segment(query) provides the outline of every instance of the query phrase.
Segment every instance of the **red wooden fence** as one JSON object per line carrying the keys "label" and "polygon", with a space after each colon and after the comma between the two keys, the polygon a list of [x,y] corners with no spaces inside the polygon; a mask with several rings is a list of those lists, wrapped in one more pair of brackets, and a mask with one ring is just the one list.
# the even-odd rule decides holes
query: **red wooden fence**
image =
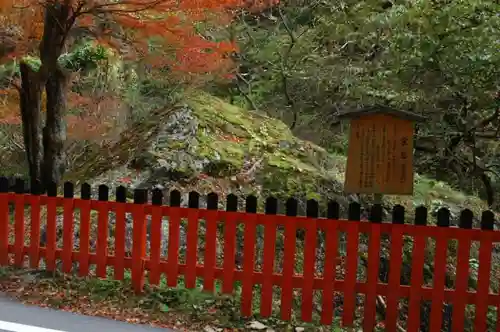
{"label": "red wooden fence", "polygon": [[[244,316],[252,315],[253,286],[260,285],[260,314],[265,317],[272,315],[274,285],[281,289],[281,319],[290,320],[295,289],[301,289],[301,320],[308,322],[312,320],[314,307],[320,307],[321,324],[332,324],[336,311],[341,317],[343,326],[352,326],[356,317],[357,295],[364,295],[363,330],[372,331],[377,323],[376,303],[378,295],[385,298],[385,331],[397,331],[401,299],[408,299],[407,331],[418,331],[421,320],[422,301],[430,301],[429,331],[442,331],[444,303],[453,305],[451,331],[464,331],[466,305],[475,305],[474,331],[486,331],[488,309],[493,306],[499,314],[500,294],[491,292],[490,281],[493,246],[500,241],[500,232],[493,231],[494,213],[485,210],[481,218],[481,229],[473,229],[473,213],[467,209],[462,212],[458,226],[450,226],[450,213],[446,208],[438,211],[437,226],[427,226],[427,209],[421,206],[415,210],[415,225],[404,224],[405,210],[397,205],[392,212],[392,223],[382,223],[382,207],[376,204],[370,212],[369,222],[361,221],[360,204],[350,203],[347,220],[339,219],[339,205],[334,202],[329,203],[326,218],[319,218],[318,202],[307,201],[307,217],[297,216],[297,200],[287,200],[286,215],[277,215],[277,199],[267,198],[264,214],[257,213],[257,198],[249,197],[246,201],[246,212],[237,212],[238,201],[236,196],[228,196],[226,211],[218,210],[217,194],[207,196],[207,209],[198,209],[200,195],[191,192],[188,208],[180,207],[181,195],[176,191],[170,193],[170,206],[162,205],[163,197],[161,191],[153,191],[152,200],[148,203],[147,192],[138,190],[134,192],[134,203],[126,203],[126,188],[118,187],[115,201],[108,201],[108,188],[100,185],[98,199],[91,199],[90,186],[83,184],[80,198],[74,198],[72,184],[65,183],[63,197],[57,197],[57,187],[48,188],[48,195],[33,194],[9,193],[7,179],[0,177],[0,265],[13,264],[22,268],[27,257],[31,268],[38,268],[42,257],[48,270],[55,270],[60,259],[64,273],[71,272],[74,263],[78,263],[78,275],[88,276],[90,265],[95,265],[97,277],[107,277],[107,267],[114,267],[114,279],[123,280],[125,269],[130,269],[134,289],[141,293],[147,273],[150,284],[158,284],[162,275],[166,277],[168,286],[176,287],[179,275],[184,277],[186,287],[194,288],[197,276],[202,278],[205,291],[214,292],[214,281],[222,281],[222,293],[233,293],[235,280],[241,282],[241,311]],[[449,241],[458,241],[455,287],[451,290],[445,287]],[[427,238],[435,239],[434,274],[432,286],[425,286],[423,271]],[[402,284],[403,245],[406,237],[412,238],[411,284]],[[477,289],[469,289],[469,256],[475,240],[479,242],[478,256],[479,262]],[[368,237],[366,281],[357,280],[361,233]],[[387,280],[383,283],[378,275],[382,241],[389,243],[389,270]],[[283,265],[280,273],[275,270],[277,233],[284,229]],[[126,216],[129,212],[133,217],[133,241],[131,258],[126,255]],[[236,265],[237,232],[239,224],[244,225],[243,258],[241,268]],[[260,269],[256,269],[256,247],[257,227],[263,227],[263,256]],[[205,239],[203,264],[198,261],[198,227],[201,220],[205,221]],[[179,258],[181,220],[187,220],[185,264]],[[223,255],[221,264],[217,264],[217,239],[218,225],[223,225]],[[169,227],[166,258],[161,252],[162,226],[167,221]],[[115,214],[113,253],[108,246],[110,212]],[[323,236],[322,272],[317,271],[318,234]],[[56,219],[62,207],[62,246],[58,247],[57,223]],[[97,236],[91,237],[91,211],[97,211]],[[341,233],[345,234],[347,242],[344,257],[340,259],[339,245]],[[342,311],[335,310],[339,302],[334,300],[336,292],[343,295]],[[299,255],[303,264],[302,273],[296,273],[294,269]],[[75,227],[79,230],[79,249],[73,244]],[[345,275],[339,279],[336,271],[339,264],[343,264]],[[296,252],[298,240],[304,240],[303,251]],[[25,223],[27,206],[30,212],[30,224]],[[496,331],[500,331],[500,318],[496,317]],[[149,234],[149,255],[146,246],[146,235]],[[75,222],[75,211],[79,211],[79,223]],[[47,219],[45,230],[41,232],[43,219]],[[45,245],[41,247],[39,239],[44,235]],[[91,249],[90,240],[95,240],[95,250]],[[145,220],[150,215],[150,226]],[[315,296],[322,293],[321,301]]]}

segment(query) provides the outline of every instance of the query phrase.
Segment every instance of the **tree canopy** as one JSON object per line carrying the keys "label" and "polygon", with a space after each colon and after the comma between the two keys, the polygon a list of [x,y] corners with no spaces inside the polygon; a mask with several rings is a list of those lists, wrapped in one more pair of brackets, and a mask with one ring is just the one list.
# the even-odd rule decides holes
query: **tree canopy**
{"label": "tree canopy", "polygon": [[[67,96],[69,73],[61,63],[61,56],[69,51],[76,42],[83,38],[89,38],[112,49],[126,59],[139,60],[148,67],[167,67],[170,72],[188,76],[208,74],[223,74],[230,71],[232,62],[228,55],[237,50],[233,41],[210,38],[201,32],[218,25],[230,24],[235,9],[242,6],[252,11],[268,4],[264,2],[250,3],[240,0],[214,1],[185,0],[181,1],[160,0],[106,1],[83,0],[77,1],[44,0],[13,0],[0,2],[1,39],[0,58],[4,63],[14,60],[19,62],[18,70],[13,70],[8,83],[19,91],[19,105],[23,127],[24,141],[32,180],[40,180],[46,183],[59,181],[64,171],[66,161],[63,147],[66,136],[64,116],[67,112]],[[42,108],[46,110],[43,132],[40,113]],[[34,56],[40,61],[31,61]]]}
{"label": "tree canopy", "polygon": [[419,158],[418,171],[429,173],[434,177],[456,183],[465,188],[474,188],[476,180],[485,188],[487,198],[492,202],[491,178],[498,178],[498,149],[495,142],[499,139],[500,68],[500,6],[497,1],[488,0],[428,1],[311,1],[289,0],[256,15],[241,16],[240,24],[236,27],[241,54],[239,79],[233,82],[234,99],[255,108],[283,116],[297,133],[315,131],[307,136],[327,145],[332,142],[331,135],[340,131],[336,115],[339,111],[376,103],[380,103],[423,114],[430,120],[418,128],[416,144]]}

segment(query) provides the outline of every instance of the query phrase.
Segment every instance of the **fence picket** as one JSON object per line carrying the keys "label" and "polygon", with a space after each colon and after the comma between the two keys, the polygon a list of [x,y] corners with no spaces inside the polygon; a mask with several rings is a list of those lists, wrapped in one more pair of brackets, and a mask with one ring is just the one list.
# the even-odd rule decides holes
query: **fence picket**
{"label": "fence picket", "polygon": [[8,249],[9,243],[9,201],[8,199],[9,195],[8,191],[9,187],[8,179],[2,176],[0,179],[0,265],[8,265],[9,263]]}
{"label": "fence picket", "polygon": [[359,203],[353,202],[349,204],[349,211],[348,219],[352,222],[348,222],[347,233],[346,271],[343,293],[344,293],[344,306],[343,310],[342,323],[344,327],[352,327],[354,320],[354,315],[356,296],[355,288],[357,280],[358,255],[359,225],[360,216],[361,212]]}
{"label": "fence picket", "polygon": [[[469,270],[469,261],[471,242],[470,232],[460,232],[458,239],[458,249],[457,260],[456,275],[455,290],[453,300],[452,324],[451,329],[453,331],[463,331],[464,327],[466,299],[466,293],[468,288]],[[471,210],[465,209],[467,210],[462,211],[460,217],[459,227],[463,229],[471,229],[473,221],[473,214]]]}
{"label": "fence picket", "polygon": [[47,213],[46,218],[46,236],[45,234],[46,242],[46,267],[48,271],[54,271],[56,267],[56,252],[57,230],[56,226],[57,190],[57,185],[54,183],[50,183],[48,186]]}
{"label": "fence picket", "polygon": [[[296,236],[296,232],[297,226],[293,219],[291,219],[284,225],[285,229],[284,251],[283,266],[283,272],[281,296],[281,318],[284,320],[290,320],[291,316],[293,297],[293,286],[294,266],[295,258]],[[298,203],[296,199],[290,197],[286,202],[286,216],[297,216]]]}
{"label": "fence picket", "polygon": [[189,193],[188,206],[190,209],[188,212],[187,239],[186,261],[186,265],[185,282],[186,288],[191,289],[196,287],[196,275],[197,253],[199,221],[199,214],[198,210],[199,204],[199,194],[193,191]]}
{"label": "fence picket", "polygon": [[106,278],[107,259],[108,253],[108,224],[109,214],[108,216],[109,208],[109,188],[103,184],[98,187],[98,207],[97,240],[96,248],[97,256],[97,262],[96,275],[101,278]]}
{"label": "fence picket", "polygon": [[169,227],[168,250],[168,254],[167,258],[168,260],[167,283],[168,287],[176,287],[178,280],[178,272],[180,231],[180,216],[178,207],[180,206],[181,202],[181,194],[178,190],[173,190],[170,194],[170,203],[169,203],[172,208],[169,217]]}
{"label": "fence picket", "polygon": [[150,232],[150,259],[149,280],[150,284],[154,285],[158,285],[160,281],[161,276],[160,267],[161,251],[162,231],[162,212],[163,194],[160,189],[157,188],[152,191],[152,212]]}
{"label": "fence picket", "polygon": [[486,331],[487,327],[486,323],[487,319],[488,302],[483,300],[488,297],[490,286],[490,275],[493,246],[492,237],[492,233],[494,221],[494,215],[489,211],[484,211],[481,220],[481,229],[484,231],[479,251],[479,264],[476,297],[476,304],[474,328],[475,331]]}
{"label": "fence picket", "polygon": [[203,288],[205,291],[212,292],[214,291],[214,280],[216,260],[216,243],[217,239],[218,205],[218,196],[214,193],[207,194],[207,204],[208,214],[206,220],[205,254],[204,257],[204,281]]}
{"label": "fence picket", "polygon": [[322,301],[321,324],[330,325],[333,320],[335,306],[334,305],[334,297],[336,274],[336,270],[338,238],[338,230],[339,204],[336,202],[329,202],[327,212],[328,223],[326,224],[325,237],[325,257],[323,269],[323,282]]}
{"label": "fence picket", "polygon": [[393,227],[392,227],[390,236],[391,242],[388,287],[390,290],[387,295],[386,300],[386,312],[385,329],[389,332],[396,332],[397,330],[398,311],[399,289],[400,281],[403,250],[403,229],[401,225],[404,224],[405,214],[404,206],[397,205],[393,208],[392,219]]}
{"label": "fence picket", "polygon": [[114,232],[115,236],[115,254],[114,277],[117,280],[123,280],[124,276],[125,262],[125,249],[126,219],[125,209],[127,196],[127,190],[124,186],[120,186],[116,188],[115,194],[115,198],[117,203],[115,206],[115,228]]}
{"label": "fence picket", "polygon": [[30,247],[29,251],[30,261],[30,268],[35,269],[39,269],[40,253],[40,213],[41,211],[40,196],[39,196],[42,190],[41,185],[39,181],[32,181],[30,190],[32,194],[30,208],[30,216],[31,220],[30,227]]}
{"label": "fence picket", "polygon": [[226,218],[224,221],[224,250],[223,273],[223,293],[227,294],[231,294],[233,291],[234,276],[235,268],[236,242],[236,227],[237,217],[236,213],[238,208],[238,197],[233,194],[227,195],[227,201],[226,210],[231,213],[226,214]]}
{"label": "fence picket", "polygon": [[301,317],[304,322],[312,322],[313,304],[313,287],[315,272],[315,264],[317,240],[317,222],[316,220],[319,216],[319,205],[317,201],[313,200],[308,200],[307,203],[306,213],[307,217],[312,219],[307,224],[305,239],[304,261],[303,274],[304,280],[302,294],[302,304]]}
{"label": "fence picket", "polygon": [[74,224],[74,220],[73,216],[74,210],[74,188],[73,184],[69,182],[65,182],[64,187],[63,220],[63,264],[62,268],[64,273],[70,273],[72,269],[73,261],[72,255],[74,248],[73,244]]}
{"label": "fence picket", "polygon": [[79,258],[79,275],[82,277],[89,275],[90,251],[90,224],[91,202],[90,200],[91,196],[91,186],[87,183],[83,183],[81,186],[81,200],[82,198],[80,209],[80,236],[79,245],[80,249]]}
{"label": "fence picket", "polygon": [[376,288],[379,282],[380,246],[381,234],[380,224],[382,220],[383,211],[381,204],[374,204],[370,212],[370,216],[371,226],[369,234],[368,260],[367,279],[367,291],[365,299],[364,322],[363,320],[364,331],[373,331],[376,323],[376,302],[377,290]]}
{"label": "fence picket", "polygon": [[244,317],[249,317],[252,313],[253,287],[254,266],[255,258],[256,225],[257,199],[255,196],[248,196],[246,200],[246,214],[247,218],[244,222],[244,237],[243,256],[244,260],[243,265],[242,291],[241,298],[241,312]]}
{"label": "fence picket", "polygon": [[278,201],[275,197],[267,197],[265,205],[264,228],[264,238],[263,261],[263,281],[261,295],[261,303],[260,314],[264,317],[268,317],[272,315],[273,285],[273,277],[276,248],[276,238],[277,226],[272,215],[277,215]]}
{"label": "fence picket", "polygon": [[437,218],[438,232],[435,238],[435,250],[434,273],[433,287],[434,287],[433,297],[431,306],[430,325],[430,332],[440,332],[442,327],[443,319],[443,306],[445,290],[446,264],[446,260],[448,249],[448,240],[446,228],[450,226],[450,211],[446,208],[442,208],[438,210]]}
{"label": "fence picket", "polygon": [[147,190],[139,189],[134,189],[133,223],[133,238],[132,261],[132,283],[135,293],[141,293],[144,285],[144,261],[146,245],[146,222],[145,218],[144,205],[147,201]]}
{"label": "fence picket", "polygon": [[25,196],[23,195],[25,184],[23,179],[17,178],[15,182],[15,192],[16,194],[14,202],[15,202],[15,224],[14,235],[15,239],[14,244],[15,248],[14,259],[14,265],[17,267],[23,267],[24,259],[24,255],[25,227],[25,211],[24,207],[25,203]]}
{"label": "fence picket", "polygon": [[[412,252],[411,280],[408,312],[409,312],[407,324],[407,332],[418,332],[420,329],[420,310],[423,279],[423,271],[425,256],[426,237],[416,228],[415,230],[413,247]],[[427,208],[420,206],[415,209],[415,225],[424,226],[427,224]]]}

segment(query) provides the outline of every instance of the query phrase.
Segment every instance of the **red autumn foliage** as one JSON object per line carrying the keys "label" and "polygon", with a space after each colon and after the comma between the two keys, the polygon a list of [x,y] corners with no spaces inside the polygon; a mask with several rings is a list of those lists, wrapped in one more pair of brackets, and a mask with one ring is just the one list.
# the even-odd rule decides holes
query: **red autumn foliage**
{"label": "red autumn foliage", "polygon": [[[224,79],[234,78],[232,61],[228,55],[238,50],[235,43],[229,40],[211,40],[198,31],[200,25],[226,27],[239,9],[256,11],[275,4],[279,0],[180,0],[0,0],[0,35],[5,45],[0,48],[0,61],[4,62],[27,55],[38,55],[43,58],[41,41],[48,28],[45,19],[49,7],[56,5],[63,9],[56,13],[62,15],[60,34],[64,35],[64,50],[68,51],[72,41],[78,38],[73,35],[74,31],[84,31],[100,43],[114,49],[126,59],[140,59],[151,67],[170,66],[172,75],[180,75],[184,79],[210,73]],[[92,110],[83,116],[67,116],[70,137],[74,134],[81,138],[95,133],[94,127],[104,122],[95,110],[109,110],[111,105],[102,108],[92,96],[84,96],[68,92],[69,107]],[[0,106],[0,115],[3,123],[19,124],[19,98],[7,96]],[[152,52],[149,40],[155,38],[155,47]],[[7,95],[18,95],[16,90],[6,90]]]}
{"label": "red autumn foliage", "polygon": [[[237,50],[233,41],[212,41],[198,32],[199,23],[215,26],[227,26],[238,9],[258,10],[277,3],[277,0],[255,1],[239,0],[107,0],[2,0],[0,3],[0,21],[3,27],[10,25],[17,27],[9,33],[10,52],[0,55],[4,60],[32,53],[39,47],[38,42],[42,37],[45,28],[44,23],[45,8],[54,2],[61,6],[67,6],[66,22],[62,22],[63,30],[70,38],[73,30],[86,30],[101,43],[116,49],[129,57],[147,57],[151,64],[172,66],[173,70],[191,72],[212,72],[227,66],[228,59],[227,54]],[[149,52],[149,38],[157,38],[160,48],[160,52]],[[0,33],[7,33],[7,28],[2,28]]]}
{"label": "red autumn foliage", "polygon": [[[229,23],[239,8],[254,10],[269,5],[274,1],[218,0],[0,0],[0,62],[15,57],[19,59],[20,82],[10,81],[10,85],[16,88],[19,98],[17,103],[22,117],[24,143],[27,155],[30,178],[39,180],[46,184],[61,181],[67,164],[64,150],[66,135],[64,121],[68,114],[68,72],[58,61],[63,53],[68,52],[76,40],[89,37],[112,48],[118,53],[129,59],[137,59],[142,67],[167,66],[171,72],[189,78],[208,74],[222,77],[232,70],[231,53],[238,51],[234,41],[221,41],[217,39],[222,37],[217,24],[222,28]],[[102,118],[100,111],[121,109],[118,100],[98,94],[89,96],[98,99],[90,113],[68,118],[70,127],[86,135],[96,129],[99,137],[113,127],[114,115],[109,115],[113,121],[109,122]],[[40,68],[35,68],[25,59],[27,55],[40,57]],[[107,105],[101,108],[103,101]],[[41,113],[45,111],[45,120]],[[11,104],[7,103],[8,111]]]}

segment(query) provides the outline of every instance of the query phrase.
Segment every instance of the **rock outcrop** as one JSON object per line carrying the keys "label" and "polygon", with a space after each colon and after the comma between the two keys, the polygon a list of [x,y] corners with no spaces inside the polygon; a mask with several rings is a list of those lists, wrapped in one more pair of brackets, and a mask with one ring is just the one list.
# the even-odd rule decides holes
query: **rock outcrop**
{"label": "rock outcrop", "polygon": [[86,156],[86,163],[77,164],[73,177],[77,179],[92,178],[93,184],[106,184],[113,188],[119,185],[143,189],[162,188],[166,193],[175,188],[184,193],[194,190],[204,194],[214,191],[224,197],[228,192],[244,195],[253,194],[259,197],[275,196],[282,199],[291,195],[301,199],[335,199],[345,203],[348,199],[342,194],[343,168],[345,158],[331,154],[319,146],[296,138],[283,122],[255,112],[250,112],[229,104],[215,97],[202,93],[197,93],[186,98],[185,102],[173,108],[157,112],[145,121],[135,125],[122,135],[122,140],[109,148],[108,156],[96,150],[94,158]]}

